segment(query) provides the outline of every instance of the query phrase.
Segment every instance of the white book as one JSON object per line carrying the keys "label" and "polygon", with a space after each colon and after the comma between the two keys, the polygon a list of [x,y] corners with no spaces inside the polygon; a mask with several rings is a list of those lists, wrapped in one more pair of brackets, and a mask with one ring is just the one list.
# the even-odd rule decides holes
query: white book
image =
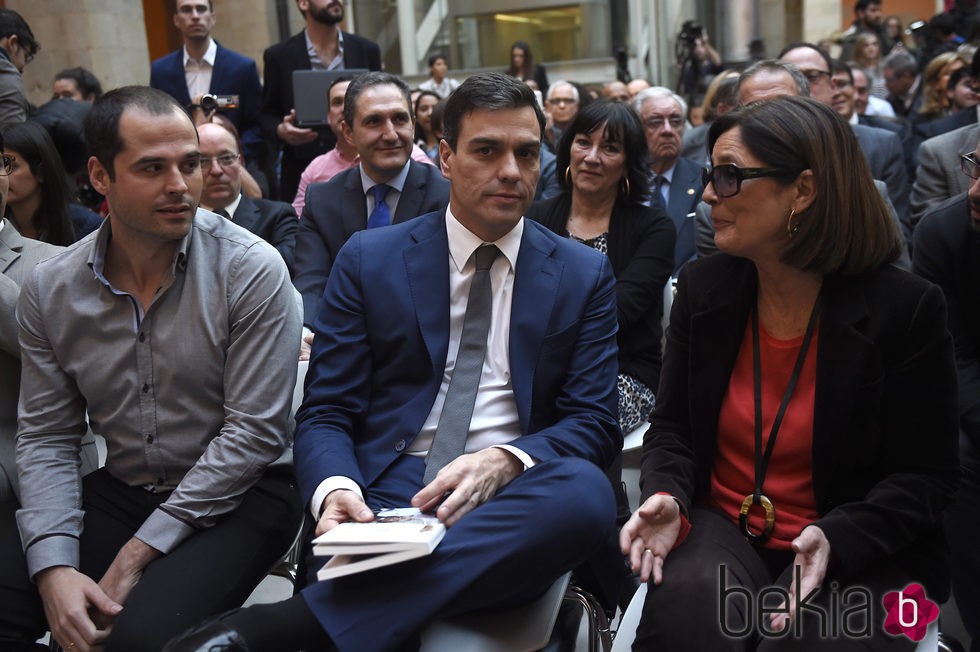
{"label": "white book", "polygon": [[380,510],[374,521],[366,523],[347,522],[341,524],[313,540],[314,555],[332,557],[317,574],[319,580],[331,579],[401,562],[431,554],[445,534],[446,527],[434,516],[423,514],[416,507]]}

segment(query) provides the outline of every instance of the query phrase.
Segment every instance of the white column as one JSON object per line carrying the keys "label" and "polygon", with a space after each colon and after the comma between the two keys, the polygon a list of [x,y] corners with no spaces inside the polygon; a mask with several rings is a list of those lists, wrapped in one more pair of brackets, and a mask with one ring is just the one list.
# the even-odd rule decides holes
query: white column
{"label": "white column", "polygon": [[402,66],[402,75],[406,76],[419,74],[419,58],[416,41],[417,28],[415,14],[414,0],[397,0],[397,9],[399,41]]}

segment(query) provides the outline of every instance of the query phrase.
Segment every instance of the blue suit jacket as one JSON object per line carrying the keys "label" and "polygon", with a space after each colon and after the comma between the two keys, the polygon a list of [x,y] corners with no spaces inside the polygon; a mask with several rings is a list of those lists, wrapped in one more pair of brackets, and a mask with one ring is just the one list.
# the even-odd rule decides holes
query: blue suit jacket
{"label": "blue suit jacket", "polygon": [[[304,299],[304,324],[312,325],[320,308],[320,302],[334,260],[345,243],[355,232],[366,229],[368,219],[365,197],[360,175],[360,165],[340,173],[328,181],[311,184],[307,189],[306,200],[296,239],[294,284]],[[410,161],[408,174],[392,222],[397,224],[444,207],[449,202],[449,184],[437,167]]]}
{"label": "blue suit jacket", "polygon": [[[258,161],[261,134],[259,120],[262,92],[255,60],[225,48],[216,42],[217,49],[209,92],[218,95],[239,95],[239,108],[222,110],[222,114],[232,121],[238,130],[249,161]],[[150,86],[168,93],[184,106],[191,102],[187,87],[183,59],[183,47],[153,62],[151,66]]]}
{"label": "blue suit jacket", "polygon": [[682,157],[677,161],[670,185],[669,198],[667,212],[674,224],[676,232],[674,259],[674,276],[676,276],[683,264],[697,257],[695,242],[694,214],[697,205],[701,200],[703,189],[701,173],[704,164]]}
{"label": "blue suit jacket", "polygon": [[[335,475],[347,476],[366,489],[405,451],[419,432],[433,405],[443,376],[449,341],[449,261],[444,209],[404,223],[354,234],[337,257],[324,294],[324,307],[313,326],[316,334],[302,405],[296,416],[295,463],[302,496],[308,502],[320,481]],[[623,444],[617,421],[616,317],[614,279],[607,256],[551,233],[541,225],[525,219],[513,290],[509,351],[512,384],[523,435],[510,443],[542,462],[567,455],[587,459],[606,469]]]}

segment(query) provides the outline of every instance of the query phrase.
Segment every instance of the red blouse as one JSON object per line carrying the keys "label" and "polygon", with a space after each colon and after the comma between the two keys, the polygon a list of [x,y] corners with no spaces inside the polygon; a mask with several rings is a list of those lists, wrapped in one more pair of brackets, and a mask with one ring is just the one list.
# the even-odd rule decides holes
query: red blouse
{"label": "red blouse", "polygon": [[[779,430],[763,485],[763,494],[771,500],[775,509],[775,526],[771,537],[763,545],[770,548],[789,549],[792,541],[804,527],[817,519],[812,479],[812,452],[817,336],[815,329],[796,387],[788,405]],[[716,456],[711,478],[709,501],[737,523],[740,508],[745,497],[753,493],[755,485],[755,421],[752,337],[751,320],[747,320],[746,328],[719,417]],[[763,452],[768,441],[770,432],[802,344],[803,336],[787,340],[774,339],[760,324],[760,348],[762,379]],[[759,506],[753,506],[748,517],[752,532],[762,532],[764,525],[764,510]]]}

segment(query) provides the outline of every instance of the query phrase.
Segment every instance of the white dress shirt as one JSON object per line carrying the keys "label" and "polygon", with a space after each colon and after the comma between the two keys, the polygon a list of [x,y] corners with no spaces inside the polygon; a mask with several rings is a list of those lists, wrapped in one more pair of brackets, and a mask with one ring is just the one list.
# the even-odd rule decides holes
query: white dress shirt
{"label": "white dress shirt", "polygon": [[[494,243],[501,252],[491,267],[491,322],[483,368],[465,448],[466,454],[492,447],[504,448],[520,460],[527,469],[536,462],[522,450],[506,444],[520,436],[521,428],[512,386],[509,359],[510,320],[516,264],[524,228],[523,217],[512,230]],[[447,357],[443,379],[429,415],[406,453],[421,457],[426,456],[432,443],[448,390],[459,347],[470,288],[475,271],[475,250],[485,243],[461,224],[447,208],[446,226],[449,243],[450,327]],[[364,497],[355,481],[342,476],[333,476],[324,480],[315,491],[310,506],[314,517],[319,518],[321,505],[328,494],[335,489],[349,489]]]}
{"label": "white dress shirt", "polygon": [[209,92],[210,88],[217,47],[214,39],[209,39],[209,45],[201,60],[195,59],[189,55],[185,46],[183,50],[185,77],[189,95],[192,101],[199,96]]}

